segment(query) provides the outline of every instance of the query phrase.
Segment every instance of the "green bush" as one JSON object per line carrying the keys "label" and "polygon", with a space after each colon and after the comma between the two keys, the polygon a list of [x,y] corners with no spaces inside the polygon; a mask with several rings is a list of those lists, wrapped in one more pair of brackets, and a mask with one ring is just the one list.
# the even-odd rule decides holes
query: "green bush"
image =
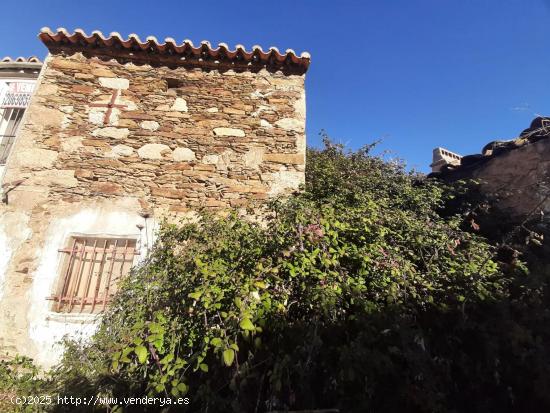
{"label": "green bush", "polygon": [[[37,412],[36,401],[40,401],[47,402],[44,399],[40,400],[40,396],[48,396],[46,392],[51,384],[41,371],[33,364],[32,360],[26,357],[17,356],[11,360],[0,360],[0,411],[5,412]],[[35,396],[39,396],[37,400]]]}
{"label": "green bush", "polygon": [[504,268],[494,260],[495,249],[481,237],[464,230],[464,214],[441,217],[446,201],[454,195],[453,189],[405,170],[402,164],[371,155],[372,146],[351,153],[327,141],[324,150],[309,149],[305,190],[285,200],[274,201],[263,208],[263,220],[256,221],[240,217],[235,211],[224,217],[203,213],[196,224],[164,224],[152,251],[143,264],[126,279],[90,343],[70,343],[62,363],[53,371],[56,393],[89,395],[189,397],[188,412],[256,412],[332,408],[345,412],[444,412],[531,411],[550,406],[547,347],[549,341],[546,278],[529,276],[520,261]]}

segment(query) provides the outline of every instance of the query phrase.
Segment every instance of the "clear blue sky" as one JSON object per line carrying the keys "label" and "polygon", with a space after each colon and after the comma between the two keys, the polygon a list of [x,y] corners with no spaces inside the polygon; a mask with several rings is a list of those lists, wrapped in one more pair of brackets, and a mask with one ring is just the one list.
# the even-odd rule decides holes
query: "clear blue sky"
{"label": "clear blue sky", "polygon": [[550,114],[550,0],[286,0],[180,1],[29,0],[2,2],[1,55],[35,55],[44,57],[46,49],[35,37],[41,27],[93,30],[117,31],[124,35],[136,33],[142,37],[153,35],[160,39],[172,37],[178,40],[225,42],[231,46],[240,43],[248,48],[255,44],[311,52],[312,62],[307,77],[308,141],[310,145],[319,145],[319,130],[324,129],[335,139],[355,148],[380,138],[384,139],[382,147],[393,151],[411,166],[426,171],[433,147],[442,146],[462,154],[477,153],[484,144],[492,140],[512,138],[528,125],[535,114]]}

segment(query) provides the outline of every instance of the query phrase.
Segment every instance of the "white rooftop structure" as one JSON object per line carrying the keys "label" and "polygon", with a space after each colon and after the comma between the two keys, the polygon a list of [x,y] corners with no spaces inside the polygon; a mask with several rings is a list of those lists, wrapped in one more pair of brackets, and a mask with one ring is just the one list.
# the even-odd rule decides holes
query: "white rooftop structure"
{"label": "white rooftop structure", "polygon": [[432,163],[430,166],[432,168],[432,172],[439,172],[443,166],[448,164],[455,165],[460,165],[462,157],[461,155],[452,152],[442,147],[438,147],[433,150],[433,154]]}

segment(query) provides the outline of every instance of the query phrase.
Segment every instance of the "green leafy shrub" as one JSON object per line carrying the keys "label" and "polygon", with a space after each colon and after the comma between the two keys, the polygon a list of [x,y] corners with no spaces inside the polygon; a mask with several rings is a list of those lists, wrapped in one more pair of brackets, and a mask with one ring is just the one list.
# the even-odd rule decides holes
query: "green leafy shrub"
{"label": "green leafy shrub", "polygon": [[[401,164],[370,155],[371,146],[352,153],[327,141],[324,150],[309,149],[305,191],[267,205],[259,222],[241,218],[235,211],[223,217],[203,213],[198,222],[184,225],[164,224],[149,258],[126,279],[91,343],[70,343],[64,359],[54,373],[57,392],[90,395],[190,397],[189,412],[259,412],[290,409],[339,408],[343,412],[386,411],[390,412],[515,411],[534,406],[550,406],[547,375],[548,357],[544,351],[548,338],[545,280],[533,281],[519,261],[503,270],[494,259],[494,248],[481,237],[464,230],[464,214],[440,215],[450,191],[445,186],[406,171]],[[531,308],[537,314],[527,317]]]}
{"label": "green leafy shrub", "polygon": [[[26,357],[18,356],[12,359],[0,361],[0,411],[5,412],[33,412],[37,411],[37,404],[35,401],[36,396],[40,398],[48,396],[47,390],[50,384],[44,373],[33,364],[32,360]],[[45,400],[36,399],[39,402]]]}

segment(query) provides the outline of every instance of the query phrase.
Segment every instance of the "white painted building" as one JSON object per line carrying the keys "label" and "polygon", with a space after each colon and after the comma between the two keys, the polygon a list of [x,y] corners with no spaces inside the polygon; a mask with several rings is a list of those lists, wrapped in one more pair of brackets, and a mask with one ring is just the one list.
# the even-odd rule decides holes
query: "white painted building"
{"label": "white painted building", "polygon": [[21,124],[24,113],[30,101],[35,85],[37,79],[43,63],[36,57],[25,58],[21,57],[14,59],[6,57],[0,61],[0,180],[3,175],[6,162],[9,155],[18,130]]}

